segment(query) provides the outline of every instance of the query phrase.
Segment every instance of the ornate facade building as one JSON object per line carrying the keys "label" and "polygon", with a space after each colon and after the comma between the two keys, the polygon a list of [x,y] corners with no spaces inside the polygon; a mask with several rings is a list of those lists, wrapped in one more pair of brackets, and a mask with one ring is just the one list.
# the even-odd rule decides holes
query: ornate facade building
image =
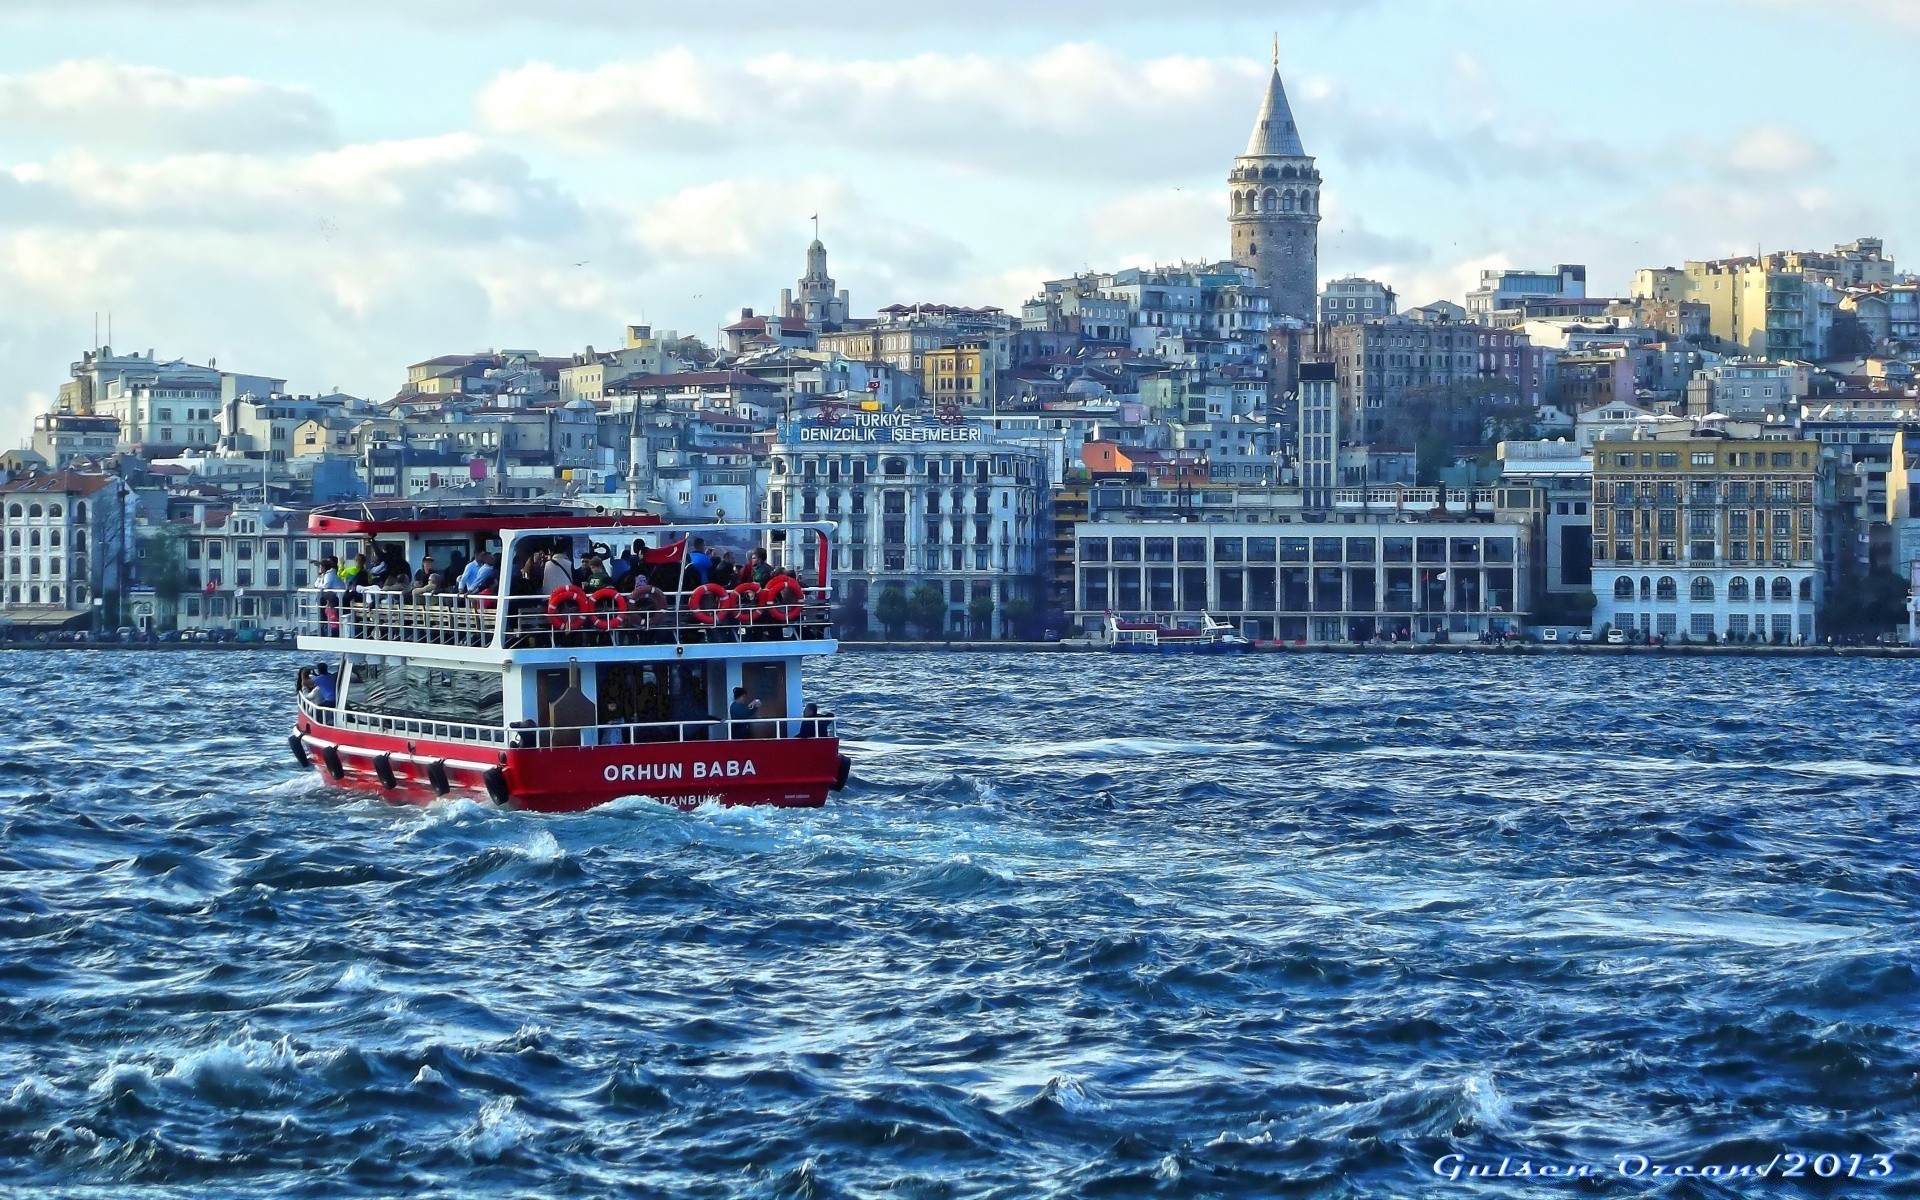
{"label": "ornate facade building", "polygon": [[1304,148],[1284,89],[1276,54],[1275,66],[1248,145],[1229,175],[1231,256],[1236,263],[1253,268],[1258,281],[1271,289],[1273,314],[1290,316],[1310,324],[1316,320],[1318,304],[1317,234],[1320,217],[1321,176]]}

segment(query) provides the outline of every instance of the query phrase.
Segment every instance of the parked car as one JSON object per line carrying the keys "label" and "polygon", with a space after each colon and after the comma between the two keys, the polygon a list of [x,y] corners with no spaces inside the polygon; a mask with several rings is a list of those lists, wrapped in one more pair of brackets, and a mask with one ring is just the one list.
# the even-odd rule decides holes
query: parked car
{"label": "parked car", "polygon": [[178,631],[171,630],[161,633],[157,640],[162,643],[175,643],[182,640],[182,634]]}
{"label": "parked car", "polygon": [[1576,643],[1592,643],[1596,640],[1591,630],[1578,630],[1573,634],[1572,641]]}
{"label": "parked car", "polygon": [[1552,628],[1547,628],[1540,631],[1540,641],[1543,643],[1557,643],[1559,640],[1559,630]]}
{"label": "parked car", "polygon": [[1626,634],[1621,630],[1618,629],[1608,630],[1606,637],[1607,644],[1612,645],[1621,645],[1626,643]]}
{"label": "parked car", "polygon": [[138,640],[139,634],[135,628],[123,626],[115,630],[115,636],[122,642],[131,643]]}

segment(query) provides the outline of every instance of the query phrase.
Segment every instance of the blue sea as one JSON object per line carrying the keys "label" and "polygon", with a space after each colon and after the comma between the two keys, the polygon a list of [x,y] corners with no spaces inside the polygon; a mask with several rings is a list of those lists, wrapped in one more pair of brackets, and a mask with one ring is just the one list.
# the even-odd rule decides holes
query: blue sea
{"label": "blue sea", "polygon": [[[1287,656],[1200,660],[953,654],[842,656],[812,686],[846,731],[855,782],[821,811],[671,810],[637,798],[571,817],[524,815],[464,800],[406,809],[331,790],[292,763],[285,744],[296,657],[285,652],[0,654],[0,1195],[63,1197],[1264,1197],[1916,1195],[1920,1189],[1920,873],[1916,871],[1919,663],[1852,660]],[[1675,1166],[1769,1166],[1770,1176],[1674,1175]],[[1520,1164],[1592,1167],[1573,1179],[1514,1176]]]}

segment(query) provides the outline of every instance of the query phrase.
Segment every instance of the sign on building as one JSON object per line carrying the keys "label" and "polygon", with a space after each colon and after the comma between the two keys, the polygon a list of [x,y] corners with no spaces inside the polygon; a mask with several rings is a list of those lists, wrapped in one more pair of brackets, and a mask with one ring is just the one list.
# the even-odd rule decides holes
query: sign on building
{"label": "sign on building", "polygon": [[984,427],[974,422],[931,419],[916,414],[851,411],[790,420],[781,422],[780,441],[788,444],[825,443],[843,445],[911,445],[931,443],[973,443],[985,440]]}

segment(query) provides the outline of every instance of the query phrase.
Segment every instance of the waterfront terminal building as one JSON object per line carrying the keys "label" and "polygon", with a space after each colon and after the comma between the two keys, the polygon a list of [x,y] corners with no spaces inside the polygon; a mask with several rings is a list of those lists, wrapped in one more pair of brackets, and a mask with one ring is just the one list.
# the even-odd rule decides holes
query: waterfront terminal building
{"label": "waterfront terminal building", "polygon": [[1338,522],[1304,523],[1288,519],[1091,521],[1075,527],[1075,624],[1092,630],[1109,614],[1174,624],[1205,612],[1237,626],[1250,638],[1313,643],[1360,642],[1382,637],[1422,641],[1515,631],[1530,604],[1525,527],[1514,523],[1447,519],[1410,520],[1348,514]]}
{"label": "waterfront terminal building", "polygon": [[[868,632],[881,632],[874,604],[883,588],[896,587],[909,593],[923,583],[935,583],[948,599],[946,631],[959,636],[1005,636],[1008,602],[1021,595],[1037,606],[1041,548],[1050,533],[1044,517],[1054,450],[1038,439],[1021,439],[984,421],[931,419],[917,414],[830,410],[781,422],[770,455],[765,512],[768,521],[831,521],[839,527],[832,540],[835,604],[842,613],[863,614]],[[992,601],[992,617],[977,627],[969,610],[980,597]]]}

